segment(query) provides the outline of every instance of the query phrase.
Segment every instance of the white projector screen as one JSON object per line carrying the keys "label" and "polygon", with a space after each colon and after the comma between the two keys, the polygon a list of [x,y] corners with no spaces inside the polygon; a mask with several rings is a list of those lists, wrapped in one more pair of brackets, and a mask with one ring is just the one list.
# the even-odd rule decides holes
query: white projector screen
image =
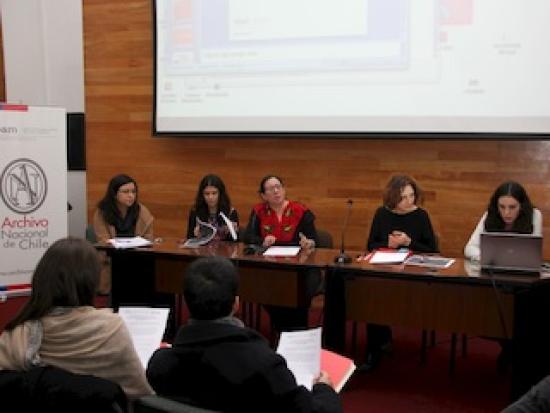
{"label": "white projector screen", "polygon": [[549,137],[550,130],[550,0],[156,0],[154,5],[155,25],[155,91],[154,134],[215,133],[328,133],[349,136],[356,134],[445,134],[476,137],[509,134],[513,137]]}

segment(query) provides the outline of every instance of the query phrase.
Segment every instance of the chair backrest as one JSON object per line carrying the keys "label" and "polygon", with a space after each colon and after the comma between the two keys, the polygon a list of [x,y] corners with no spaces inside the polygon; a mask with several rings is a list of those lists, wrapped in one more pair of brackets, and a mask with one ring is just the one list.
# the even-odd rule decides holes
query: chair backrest
{"label": "chair backrest", "polygon": [[90,242],[91,243],[96,243],[97,241],[97,239],[94,228],[92,224],[89,224],[86,228],[86,240]]}
{"label": "chair backrest", "polygon": [[59,368],[49,366],[45,367],[36,367],[27,371],[20,371],[0,370],[0,393],[2,397],[2,404],[16,406],[21,411],[44,411],[89,413],[94,412],[119,413],[128,412],[128,402],[125,394],[118,384],[105,379],[89,375],[75,374]]}
{"label": "chair backrest", "polygon": [[320,229],[316,229],[318,241],[317,247],[320,248],[333,248],[333,240],[332,236],[328,231]]}
{"label": "chair backrest", "polygon": [[201,408],[184,403],[176,401],[159,396],[145,396],[135,400],[133,404],[133,412],[136,413],[219,413],[221,412]]}

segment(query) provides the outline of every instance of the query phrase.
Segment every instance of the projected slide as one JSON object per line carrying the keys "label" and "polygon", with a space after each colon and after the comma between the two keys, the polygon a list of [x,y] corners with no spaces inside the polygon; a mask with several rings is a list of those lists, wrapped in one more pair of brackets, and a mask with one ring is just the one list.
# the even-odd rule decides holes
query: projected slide
{"label": "projected slide", "polygon": [[550,38],[550,4],[545,0],[530,0],[529,5],[508,0],[156,0],[156,102],[155,125],[158,132],[471,132],[550,133],[550,50],[541,39]]}

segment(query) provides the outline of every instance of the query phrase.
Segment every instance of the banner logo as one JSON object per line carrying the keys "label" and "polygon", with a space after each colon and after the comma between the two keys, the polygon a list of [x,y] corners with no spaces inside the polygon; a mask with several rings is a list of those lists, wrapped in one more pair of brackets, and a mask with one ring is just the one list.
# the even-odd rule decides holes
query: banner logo
{"label": "banner logo", "polygon": [[40,207],[46,198],[47,190],[47,181],[46,176],[42,168],[34,161],[26,158],[22,158],[13,161],[6,166],[2,172],[0,179],[0,194],[2,199],[8,208],[14,212],[24,214],[32,213]]}

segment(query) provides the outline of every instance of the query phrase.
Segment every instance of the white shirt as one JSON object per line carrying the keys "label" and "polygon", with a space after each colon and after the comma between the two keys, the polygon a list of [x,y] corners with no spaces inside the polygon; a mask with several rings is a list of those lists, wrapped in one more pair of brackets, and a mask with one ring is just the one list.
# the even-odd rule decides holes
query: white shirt
{"label": "white shirt", "polygon": [[[485,221],[487,216],[487,212],[485,212],[478,223],[476,227],[464,249],[464,256],[468,259],[478,261],[480,260],[480,237],[481,233],[485,232]],[[537,209],[533,207],[533,215],[532,219],[533,225],[533,235],[542,236],[542,216],[541,212]]]}

